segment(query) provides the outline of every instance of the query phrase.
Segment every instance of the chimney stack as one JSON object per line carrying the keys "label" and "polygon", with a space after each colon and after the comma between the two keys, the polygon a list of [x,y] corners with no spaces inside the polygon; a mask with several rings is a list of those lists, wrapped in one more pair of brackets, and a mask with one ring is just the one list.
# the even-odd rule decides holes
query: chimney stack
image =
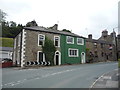
{"label": "chimney stack", "polygon": [[92,34],[89,34],[88,37],[90,39],[92,39]]}
{"label": "chimney stack", "polygon": [[58,30],[58,24],[56,24],[52,27],[53,29],[54,30]]}

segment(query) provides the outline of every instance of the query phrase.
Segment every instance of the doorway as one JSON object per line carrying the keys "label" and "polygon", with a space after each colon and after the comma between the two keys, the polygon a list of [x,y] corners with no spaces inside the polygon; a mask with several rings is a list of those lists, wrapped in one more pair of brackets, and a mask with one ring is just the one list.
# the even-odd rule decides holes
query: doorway
{"label": "doorway", "polygon": [[86,62],[85,59],[85,53],[83,51],[81,54],[81,62],[82,64]]}
{"label": "doorway", "polygon": [[61,53],[58,51],[55,52],[54,63],[56,65],[60,65],[61,63]]}

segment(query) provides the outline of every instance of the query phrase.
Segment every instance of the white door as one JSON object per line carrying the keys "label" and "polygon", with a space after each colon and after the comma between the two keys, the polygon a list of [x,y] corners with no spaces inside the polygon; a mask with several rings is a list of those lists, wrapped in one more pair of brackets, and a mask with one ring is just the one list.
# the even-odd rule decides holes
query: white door
{"label": "white door", "polygon": [[58,51],[55,52],[54,63],[56,65],[61,65],[61,53]]}
{"label": "white door", "polygon": [[83,51],[81,54],[81,62],[82,64],[85,63],[85,53]]}

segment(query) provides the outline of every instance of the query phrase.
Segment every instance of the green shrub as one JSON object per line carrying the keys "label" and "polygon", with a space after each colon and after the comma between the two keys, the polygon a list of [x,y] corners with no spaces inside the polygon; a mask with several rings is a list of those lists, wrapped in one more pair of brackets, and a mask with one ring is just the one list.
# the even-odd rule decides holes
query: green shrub
{"label": "green shrub", "polygon": [[120,57],[118,60],[118,66],[120,69]]}
{"label": "green shrub", "polygon": [[54,65],[54,56],[56,49],[52,40],[51,40],[46,37],[45,40],[44,46],[42,46],[42,50],[45,55],[45,57],[46,61],[50,61],[51,65]]}

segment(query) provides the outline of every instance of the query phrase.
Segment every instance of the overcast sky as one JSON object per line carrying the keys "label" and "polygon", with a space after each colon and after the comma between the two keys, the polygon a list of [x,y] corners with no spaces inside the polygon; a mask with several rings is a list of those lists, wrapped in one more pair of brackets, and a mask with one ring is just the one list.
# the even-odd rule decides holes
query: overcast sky
{"label": "overcast sky", "polygon": [[[107,29],[109,32],[110,33],[114,30],[112,29],[118,26],[118,1],[120,1],[120,0],[0,0],[0,9],[1,9],[8,14],[7,18],[5,19],[8,21],[15,21],[18,25],[19,23],[24,25],[28,22],[34,20],[37,22],[39,26],[49,27],[55,25],[53,24],[58,24],[58,29],[60,30],[65,29],[72,30],[72,32],[82,36],[87,37],[88,34],[93,34],[93,38],[97,39],[98,38],[100,37],[102,30]],[[117,27],[114,31],[118,31]]]}

